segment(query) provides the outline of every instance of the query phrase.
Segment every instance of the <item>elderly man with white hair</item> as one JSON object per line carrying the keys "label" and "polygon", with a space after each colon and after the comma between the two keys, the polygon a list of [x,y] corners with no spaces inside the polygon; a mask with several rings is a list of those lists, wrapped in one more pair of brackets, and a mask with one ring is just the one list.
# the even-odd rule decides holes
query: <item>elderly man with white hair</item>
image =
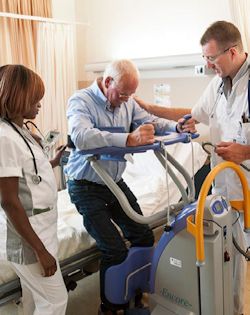
{"label": "elderly man with white hair", "polygon": [[[124,308],[124,305],[113,305],[106,299],[104,290],[105,272],[110,267],[121,263],[126,259],[128,250],[124,241],[116,227],[114,222],[120,227],[125,238],[130,241],[131,246],[138,246],[149,247],[154,245],[154,237],[150,228],[146,225],[139,224],[131,220],[123,211],[117,199],[91,167],[87,158],[78,152],[81,150],[113,146],[117,147],[136,146],[154,143],[154,131],[162,133],[166,131],[194,131],[194,124],[183,124],[153,116],[140,107],[131,96],[135,93],[139,82],[139,73],[137,67],[129,60],[117,60],[108,65],[102,77],[96,79],[90,87],[78,91],[69,99],[67,115],[70,137],[76,148],[71,152],[66,171],[69,178],[68,185],[69,193],[72,201],[83,218],[84,225],[88,232],[96,241],[98,247],[102,253],[100,269],[100,275],[101,305],[97,314],[116,314],[116,310]],[[103,167],[109,174],[125,194],[130,204],[134,210],[141,214],[141,210],[137,202],[136,198],[122,179],[122,174],[127,163],[116,161],[100,161]],[[103,127],[124,127],[124,132],[113,133],[103,129]]]}

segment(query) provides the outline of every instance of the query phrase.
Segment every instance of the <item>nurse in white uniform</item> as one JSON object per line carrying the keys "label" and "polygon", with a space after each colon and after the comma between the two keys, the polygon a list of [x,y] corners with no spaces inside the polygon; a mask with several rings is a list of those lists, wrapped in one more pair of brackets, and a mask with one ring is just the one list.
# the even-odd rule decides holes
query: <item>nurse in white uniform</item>
{"label": "nurse in white uniform", "polygon": [[40,77],[32,71],[21,65],[8,65],[0,67],[0,188],[0,215],[6,218],[6,224],[0,227],[0,258],[4,258],[11,262],[12,267],[20,278],[23,300],[23,315],[65,315],[67,302],[67,293],[57,259],[57,189],[52,167],[56,165],[61,152],[51,164],[42,148],[23,125],[24,119],[35,119],[41,106],[39,102],[44,95],[44,86]]}

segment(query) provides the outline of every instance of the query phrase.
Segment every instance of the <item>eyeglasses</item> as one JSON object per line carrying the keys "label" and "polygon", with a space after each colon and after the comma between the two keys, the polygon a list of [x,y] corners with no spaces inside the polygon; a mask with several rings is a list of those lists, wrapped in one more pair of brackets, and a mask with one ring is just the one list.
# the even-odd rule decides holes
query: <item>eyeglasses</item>
{"label": "eyeglasses", "polygon": [[218,57],[224,54],[230,50],[232,48],[237,46],[238,45],[234,45],[226,49],[222,52],[216,55],[212,56],[203,56],[205,55],[201,56],[206,60],[204,61],[211,63],[215,63]]}
{"label": "eyeglasses", "polygon": [[[121,99],[129,99],[134,93],[129,94],[127,93],[120,92],[118,88],[116,87],[118,93],[118,97]],[[116,86],[118,85],[115,79],[113,77],[112,80],[115,84]]]}

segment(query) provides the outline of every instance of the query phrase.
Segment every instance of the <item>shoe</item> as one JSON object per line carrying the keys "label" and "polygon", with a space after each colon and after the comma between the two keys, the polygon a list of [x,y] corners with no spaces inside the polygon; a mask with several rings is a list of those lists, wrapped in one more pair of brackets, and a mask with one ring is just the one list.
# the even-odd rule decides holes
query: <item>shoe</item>
{"label": "shoe", "polygon": [[135,304],[135,308],[144,308],[144,305],[142,301],[143,295],[141,292],[140,293],[136,295],[134,301],[135,299],[134,306]]}
{"label": "shoe", "polygon": [[117,312],[106,308],[102,303],[99,307],[98,311],[98,315],[117,315]]}

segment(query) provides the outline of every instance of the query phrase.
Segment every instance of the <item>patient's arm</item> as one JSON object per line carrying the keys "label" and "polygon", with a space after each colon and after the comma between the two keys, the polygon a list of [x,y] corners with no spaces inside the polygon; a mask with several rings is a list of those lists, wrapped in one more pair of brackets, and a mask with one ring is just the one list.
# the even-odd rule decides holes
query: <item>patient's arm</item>
{"label": "patient's arm", "polygon": [[141,99],[136,96],[134,98],[135,100],[140,106],[142,108],[149,112],[149,113],[159,117],[171,120],[173,120],[177,121],[182,117],[187,114],[191,114],[191,109],[189,108],[170,108],[148,103]]}

